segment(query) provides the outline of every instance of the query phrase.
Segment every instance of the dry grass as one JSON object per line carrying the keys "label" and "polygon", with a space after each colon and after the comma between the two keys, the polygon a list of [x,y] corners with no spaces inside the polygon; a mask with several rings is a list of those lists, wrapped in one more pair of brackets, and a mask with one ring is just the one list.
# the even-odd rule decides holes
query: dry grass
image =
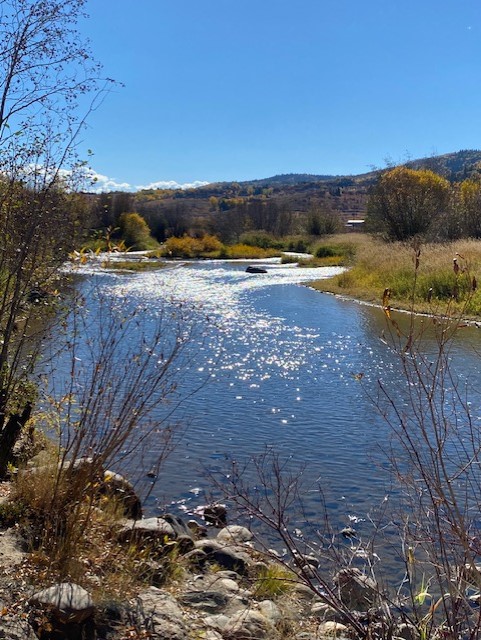
{"label": "dry grass", "polygon": [[280,256],[281,252],[276,249],[265,249],[258,247],[253,247],[249,245],[241,244],[231,245],[226,247],[226,255],[225,257],[233,259],[262,259],[272,257]]}
{"label": "dry grass", "polygon": [[[472,277],[481,278],[481,241],[471,240],[462,240],[450,243],[421,245],[417,278],[415,274],[415,249],[411,243],[390,243],[362,234],[348,237],[355,250],[353,264],[349,271],[330,279],[319,281],[311,285],[316,289],[344,295],[371,302],[380,303],[385,289],[389,287],[393,306],[427,312],[444,307],[448,304],[453,312],[465,310],[468,315],[476,316],[481,315],[481,295],[478,291],[472,293]],[[460,268],[457,275],[453,268],[455,257]],[[339,242],[339,237],[332,237],[329,242],[335,244]]]}
{"label": "dry grass", "polygon": [[162,546],[154,544],[119,543],[116,533],[125,520],[122,506],[112,498],[102,497],[95,491],[94,481],[87,483],[84,491],[80,492],[71,483],[71,477],[59,468],[55,460],[32,472],[20,473],[14,485],[9,502],[2,506],[2,516],[8,515],[10,511],[16,516],[18,526],[28,544],[30,552],[22,570],[32,583],[39,586],[49,585],[55,580],[68,580],[76,582],[89,590],[97,601],[108,599],[123,599],[152,584],[159,586],[172,579],[179,570],[174,547],[169,554]]}
{"label": "dry grass", "polygon": [[[164,550],[119,544],[115,532],[122,511],[119,505],[103,496],[105,470],[122,463],[128,453],[135,460],[135,453],[142,453],[149,437],[155,437],[158,448],[157,469],[161,466],[181,428],[176,426],[170,410],[159,412],[171,398],[181,402],[177,387],[179,378],[178,359],[182,353],[182,367],[188,367],[192,356],[182,351],[191,343],[185,329],[180,333],[182,314],[178,312],[175,318],[168,317],[169,333],[165,330],[162,316],[148,333],[140,311],[128,315],[99,299],[100,332],[82,313],[82,308],[75,309],[75,328],[69,344],[71,360],[71,375],[65,388],[60,389],[56,397],[49,397],[50,406],[36,416],[36,424],[43,427],[52,439],[48,448],[35,458],[35,468],[19,472],[13,486],[11,499],[0,506],[0,522],[7,526],[17,524],[31,550],[27,571],[36,584],[48,584],[55,580],[71,580],[101,594],[124,597],[140,583],[157,583],[171,576],[175,568],[172,555]],[[91,357],[76,357],[84,343],[89,345]],[[170,327],[179,328],[171,338]]]}

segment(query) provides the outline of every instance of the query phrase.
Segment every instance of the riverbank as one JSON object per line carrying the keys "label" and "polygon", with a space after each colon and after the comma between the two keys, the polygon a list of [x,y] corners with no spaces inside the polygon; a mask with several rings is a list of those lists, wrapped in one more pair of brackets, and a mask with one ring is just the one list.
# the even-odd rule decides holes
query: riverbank
{"label": "riverbank", "polygon": [[[213,318],[242,337],[242,347],[239,340],[225,341],[225,357],[212,373],[220,373],[192,409],[195,421],[183,441],[187,446],[172,452],[172,457],[163,465],[157,488],[163,502],[145,504],[147,515],[165,515],[164,505],[175,499],[166,510],[187,520],[187,512],[201,524],[199,514],[189,506],[194,495],[205,504],[212,499],[212,485],[202,484],[196,459],[224,481],[232,475],[218,462],[224,451],[235,453],[245,486],[259,487],[259,479],[244,462],[267,443],[293,462],[303,461],[303,487],[318,486],[322,473],[322,490],[329,494],[327,539],[318,537],[319,515],[324,513],[318,491],[304,491],[302,508],[289,504],[281,544],[268,543],[281,551],[301,582],[311,576],[323,578],[327,587],[339,593],[334,578],[341,568],[358,567],[363,579],[376,577],[379,583],[402,585],[403,600],[416,611],[392,609],[384,599],[382,611],[391,611],[394,625],[402,615],[422,621],[430,614],[430,603],[424,594],[426,582],[433,593],[464,593],[465,586],[449,581],[437,586],[435,567],[416,555],[409,585],[397,574],[404,569],[402,553],[396,553],[397,568],[390,564],[387,549],[398,548],[392,538],[372,552],[370,527],[365,516],[383,502],[387,489],[378,464],[374,474],[371,453],[386,442],[390,432],[376,417],[372,404],[362,402],[362,395],[390,370],[390,351],[379,340],[384,316],[357,305],[347,305],[333,296],[323,296],[321,314],[318,295],[304,287],[284,285],[299,283],[301,271],[293,267],[274,266],[261,276],[248,276],[240,265],[200,263],[189,268],[168,269],[158,274],[140,274],[129,279],[115,274],[102,275],[96,283],[117,302],[120,298],[122,319],[142,301],[142,312],[158,309],[161,300],[182,302],[208,313],[210,321],[202,326],[201,354],[206,353],[205,360],[195,356],[196,370],[181,373],[184,392],[191,391],[190,373],[197,389],[201,367],[208,365],[214,351],[209,341]],[[187,561],[186,537],[180,550],[178,540],[162,540],[158,552],[153,557],[142,548],[140,557],[128,546],[118,545],[117,523],[114,527],[97,506],[98,473],[95,468],[82,483],[66,482],[53,509],[50,475],[37,472],[30,476],[35,509],[41,506],[42,527],[37,528],[47,545],[51,543],[50,531],[63,532],[63,540],[77,541],[78,522],[95,525],[81,528],[81,544],[70,555],[68,570],[59,575],[57,562],[46,563],[45,554],[36,552],[37,564],[34,568],[36,593],[55,586],[56,581],[76,584],[90,594],[95,605],[94,619],[103,621],[103,605],[110,612],[120,611],[125,624],[133,620],[120,638],[103,632],[97,637],[114,640],[155,636],[151,626],[144,629],[135,614],[140,601],[147,614],[147,624],[157,624],[159,610],[179,611],[177,638],[224,640],[261,637],[257,632],[201,627],[210,615],[231,617],[230,600],[214,595],[210,613],[184,603],[183,594],[201,584],[201,595],[192,595],[195,601],[218,588],[198,578],[206,572]],[[345,618],[325,619],[326,603],[313,597],[311,604],[299,605],[290,596],[258,595],[258,576],[254,568],[250,574],[231,577],[247,600],[236,620],[262,621],[268,631],[264,637],[271,639],[282,633],[291,609],[300,627],[290,627],[285,640],[318,640],[320,623],[345,624]],[[384,624],[378,608],[363,609],[362,603],[351,608],[362,625]],[[261,602],[271,600],[281,611],[281,622],[274,624],[275,632],[262,619]],[[392,637],[391,629],[361,627],[352,636],[376,638]],[[475,380],[480,363],[463,357],[461,363],[466,378]],[[79,289],[85,297],[87,309],[95,309],[95,298],[88,296],[93,284],[82,278]],[[109,385],[126,358],[123,350],[121,359],[103,358],[102,363],[115,362],[107,378]],[[285,534],[292,548],[309,559],[308,566],[296,564],[300,554],[283,553]],[[137,593],[128,592],[133,586],[132,575],[157,582],[144,584]],[[206,574],[219,580],[219,572],[233,570],[219,567],[215,558]],[[446,450],[450,460],[467,446],[465,440]],[[157,452],[152,449],[153,459],[143,457],[144,471],[155,468]],[[250,539],[253,565],[262,561],[256,545]],[[137,466],[124,465],[121,470],[134,480]],[[219,541],[218,532],[210,527],[208,539],[210,545]],[[120,594],[110,602],[100,596],[109,589]],[[279,496],[289,495],[291,484],[281,483]],[[451,570],[464,580],[458,568],[464,565],[464,555]],[[479,609],[474,609],[468,623],[474,630]],[[331,565],[325,570],[327,549],[335,553]],[[206,539],[193,536],[195,552]],[[395,389],[400,396],[404,386],[401,378]],[[62,369],[56,366],[53,373],[59,382]],[[203,317],[196,312],[194,318],[197,328]],[[105,425],[104,413],[93,424]],[[286,580],[278,575],[273,584],[282,584]],[[127,334],[129,341],[139,331],[137,322],[133,334]],[[64,561],[66,547],[62,543],[60,559]],[[196,347],[192,337],[188,346],[192,353]],[[163,581],[167,572],[175,586]],[[468,451],[468,462],[479,458]],[[76,350],[77,357],[85,357],[85,351]],[[423,541],[416,535],[416,550]],[[23,502],[16,498],[13,511]],[[466,460],[459,461],[464,473]],[[441,532],[451,540],[452,532]],[[45,499],[39,502],[42,486]],[[413,632],[409,637],[418,639],[420,635]],[[458,611],[458,599],[451,601]],[[90,487],[86,503],[85,487]],[[418,522],[425,523],[424,512]],[[328,609],[329,618],[337,615]],[[338,403],[340,390],[344,401]],[[84,332],[81,337],[91,344]],[[310,627],[301,626],[308,619]],[[432,623],[441,626],[443,619]],[[322,563],[320,568],[310,563]]]}
{"label": "riverbank", "polygon": [[[169,513],[159,517],[130,519],[132,488],[122,476],[115,475],[117,509],[103,499],[94,502],[86,538],[68,561],[77,571],[56,575],[59,565],[52,565],[43,548],[27,543],[26,533],[33,522],[18,521],[12,526],[0,525],[0,595],[3,607],[0,616],[0,636],[18,640],[73,640],[88,639],[120,640],[149,638],[153,640],[323,640],[329,638],[365,637],[372,625],[366,611],[381,598],[380,587],[357,569],[340,569],[336,575],[324,577],[317,554],[298,552],[284,562],[246,527],[227,523],[227,513],[223,505],[212,505],[204,510],[204,520],[184,520]],[[35,476],[45,473],[45,467],[30,467],[11,482],[0,483],[3,516],[10,510],[14,512],[22,475]],[[98,547],[100,521],[105,533],[102,549]],[[95,461],[84,458],[76,473]],[[360,611],[366,612],[366,621],[360,624],[358,617]],[[105,483],[113,484],[107,471]],[[120,518],[119,507],[128,509]],[[60,530],[57,543],[62,543]],[[56,465],[54,474],[61,473]],[[331,586],[326,592],[327,579]]]}
{"label": "riverbank", "polygon": [[[476,318],[481,315],[481,295],[477,288],[477,281],[481,273],[481,240],[462,240],[450,243],[421,245],[417,247],[410,243],[388,242],[362,234],[340,237],[352,244],[352,255],[350,267],[347,271],[334,277],[308,283],[313,289],[383,306],[384,291],[389,290],[389,304],[394,308],[432,315],[450,314]],[[326,246],[339,244],[339,237],[331,237],[326,242]]]}

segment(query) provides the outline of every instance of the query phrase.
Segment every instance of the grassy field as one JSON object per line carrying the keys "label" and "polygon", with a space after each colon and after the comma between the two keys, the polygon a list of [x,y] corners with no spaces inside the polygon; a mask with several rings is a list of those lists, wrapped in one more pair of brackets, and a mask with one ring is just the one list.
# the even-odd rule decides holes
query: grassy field
{"label": "grassy field", "polygon": [[[319,290],[339,294],[370,302],[382,304],[384,290],[390,289],[390,303],[394,307],[430,313],[444,313],[448,304],[451,312],[463,312],[470,316],[481,316],[481,294],[477,289],[475,279],[481,280],[481,240],[462,240],[450,243],[421,245],[416,247],[408,243],[390,243],[362,234],[347,236],[331,236],[324,244],[337,246],[349,244],[352,250],[349,270],[332,278],[315,282],[310,285]],[[418,266],[416,270],[416,250],[420,252],[417,258]]]}

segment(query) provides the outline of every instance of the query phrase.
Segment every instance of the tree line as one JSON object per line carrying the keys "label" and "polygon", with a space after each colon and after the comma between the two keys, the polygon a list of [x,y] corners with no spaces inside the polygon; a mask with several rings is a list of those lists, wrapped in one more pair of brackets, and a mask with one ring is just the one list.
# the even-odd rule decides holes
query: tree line
{"label": "tree line", "polygon": [[[107,193],[94,197],[84,223],[86,233],[109,228],[114,230],[114,237],[126,239],[129,247],[144,248],[146,235],[161,243],[170,237],[216,235],[225,245],[239,242],[245,234],[261,232],[277,239],[295,235],[316,236],[331,235],[345,230],[340,212],[320,201],[313,201],[306,211],[295,210],[287,203],[273,199],[257,198],[232,200],[227,208],[219,207],[218,202],[213,203],[208,214],[200,213],[183,201],[149,200],[131,193]],[[453,182],[429,169],[416,169],[400,166],[384,172],[369,192],[366,215],[366,230],[383,236],[388,240],[404,241],[416,237],[428,241],[445,241],[468,237],[481,239],[481,176],[475,172],[462,181]],[[128,220],[128,227],[135,232],[126,238],[122,234],[126,224],[126,215],[137,215]],[[143,241],[135,241],[136,234]]]}
{"label": "tree line", "polygon": [[[161,243],[171,237],[180,237],[187,235],[198,237],[208,234],[217,236],[222,243],[231,244],[241,241],[244,235],[259,232],[274,238],[283,238],[295,235],[319,236],[336,233],[342,231],[342,224],[339,213],[320,203],[313,202],[307,211],[296,211],[287,204],[265,199],[240,200],[224,211],[216,206],[206,215],[201,215],[183,202],[148,201],[131,193],[105,193],[90,198],[90,205],[84,221],[84,233],[101,236],[107,228],[113,230],[113,239],[124,240],[128,248],[145,248],[145,224],[154,240]],[[136,230],[138,237],[135,241],[135,233],[126,238],[124,232],[127,220],[130,228]]]}

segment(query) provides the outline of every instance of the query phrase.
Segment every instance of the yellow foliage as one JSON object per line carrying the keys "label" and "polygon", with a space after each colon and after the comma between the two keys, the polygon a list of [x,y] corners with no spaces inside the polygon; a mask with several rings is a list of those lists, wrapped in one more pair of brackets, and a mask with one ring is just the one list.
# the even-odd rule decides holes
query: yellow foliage
{"label": "yellow foliage", "polygon": [[165,244],[165,255],[172,257],[193,258],[199,257],[204,254],[220,252],[223,246],[219,239],[215,236],[205,234],[202,238],[195,238],[185,235],[181,238],[176,237],[172,237],[167,240]]}
{"label": "yellow foliage", "polygon": [[279,250],[271,249],[264,249],[243,244],[236,244],[228,247],[228,256],[231,258],[246,259],[265,258],[270,257],[279,256],[280,252]]}

